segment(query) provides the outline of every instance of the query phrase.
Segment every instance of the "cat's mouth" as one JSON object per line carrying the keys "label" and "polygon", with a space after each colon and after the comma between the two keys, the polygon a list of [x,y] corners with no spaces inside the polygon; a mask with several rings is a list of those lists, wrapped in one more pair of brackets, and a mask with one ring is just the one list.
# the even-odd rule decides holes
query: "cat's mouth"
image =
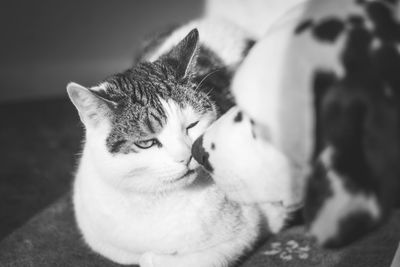
{"label": "cat's mouth", "polygon": [[195,170],[193,169],[189,169],[188,171],[181,176],[170,181],[168,181],[172,183],[180,180],[181,180],[189,176],[194,173],[195,173]]}

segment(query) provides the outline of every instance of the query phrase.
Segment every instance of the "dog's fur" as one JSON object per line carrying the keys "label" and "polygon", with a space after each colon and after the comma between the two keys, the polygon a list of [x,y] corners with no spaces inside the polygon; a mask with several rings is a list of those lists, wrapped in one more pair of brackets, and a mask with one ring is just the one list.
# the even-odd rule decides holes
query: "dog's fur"
{"label": "dog's fur", "polygon": [[399,188],[400,146],[399,142],[400,88],[400,54],[397,47],[400,42],[399,12],[396,0],[318,0],[300,1],[298,6],[288,5],[287,12],[269,28],[262,40],[250,51],[249,55],[237,73],[232,87],[238,106],[219,119],[194,145],[192,151],[195,158],[211,172],[215,180],[233,199],[246,202],[280,201],[285,205],[297,204],[303,199],[302,188],[306,187],[304,214],[309,231],[316,236],[320,243],[327,246],[339,246],[347,243],[371,230],[385,220],[394,206]]}

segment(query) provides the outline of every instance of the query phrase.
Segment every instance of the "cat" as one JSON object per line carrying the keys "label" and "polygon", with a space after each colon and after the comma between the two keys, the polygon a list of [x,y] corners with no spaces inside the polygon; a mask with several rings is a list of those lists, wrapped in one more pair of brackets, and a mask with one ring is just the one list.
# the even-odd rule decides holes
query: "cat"
{"label": "cat", "polygon": [[[151,47],[136,66],[106,79],[98,85],[90,88],[71,82],[67,87],[68,95],[77,109],[86,131],[83,151],[74,182],[73,201],[77,224],[85,241],[92,250],[115,262],[122,264],[139,264],[143,267],[154,266],[228,266],[237,260],[259,240],[271,232],[277,232],[282,228],[288,215],[286,210],[273,203],[258,205],[243,205],[230,201],[191,157],[191,145],[219,115],[215,102],[209,94],[213,82],[204,82],[207,77],[199,61],[203,56],[208,71],[213,61],[205,58],[212,53],[219,55],[218,63],[233,71],[243,58],[248,40],[245,34],[233,34],[237,29],[233,31],[217,29],[216,24],[200,21],[179,28],[157,46]],[[221,34],[216,40],[206,39],[217,32]],[[242,37],[232,41],[232,36]],[[226,47],[221,46],[226,41]]]}

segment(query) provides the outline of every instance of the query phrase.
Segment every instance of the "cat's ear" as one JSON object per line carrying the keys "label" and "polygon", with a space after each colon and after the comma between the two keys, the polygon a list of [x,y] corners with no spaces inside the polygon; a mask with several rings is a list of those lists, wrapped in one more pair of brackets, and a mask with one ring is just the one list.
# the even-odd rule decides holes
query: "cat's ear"
{"label": "cat's ear", "polygon": [[197,55],[198,51],[199,33],[197,29],[194,29],[189,32],[189,34],[181,41],[169,52],[160,59],[164,62],[168,64],[174,68],[176,72],[178,78],[182,78],[187,76],[194,70],[194,66],[196,63]]}
{"label": "cat's ear", "polygon": [[97,94],[93,91],[76,83],[71,82],[67,86],[67,91],[70,98],[72,102],[77,109],[81,120],[86,127],[94,127],[98,125],[98,123],[105,119],[106,116],[111,113],[112,109],[116,107],[116,103],[106,99]]}

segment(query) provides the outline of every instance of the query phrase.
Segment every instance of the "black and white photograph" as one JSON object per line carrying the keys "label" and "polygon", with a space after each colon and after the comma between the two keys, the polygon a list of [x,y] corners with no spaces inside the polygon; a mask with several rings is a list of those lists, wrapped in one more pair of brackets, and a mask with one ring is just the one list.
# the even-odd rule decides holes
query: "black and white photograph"
{"label": "black and white photograph", "polygon": [[124,266],[147,267],[400,267],[400,0],[93,0],[81,1],[41,0],[5,0],[0,4],[0,267],[117,267]]}

